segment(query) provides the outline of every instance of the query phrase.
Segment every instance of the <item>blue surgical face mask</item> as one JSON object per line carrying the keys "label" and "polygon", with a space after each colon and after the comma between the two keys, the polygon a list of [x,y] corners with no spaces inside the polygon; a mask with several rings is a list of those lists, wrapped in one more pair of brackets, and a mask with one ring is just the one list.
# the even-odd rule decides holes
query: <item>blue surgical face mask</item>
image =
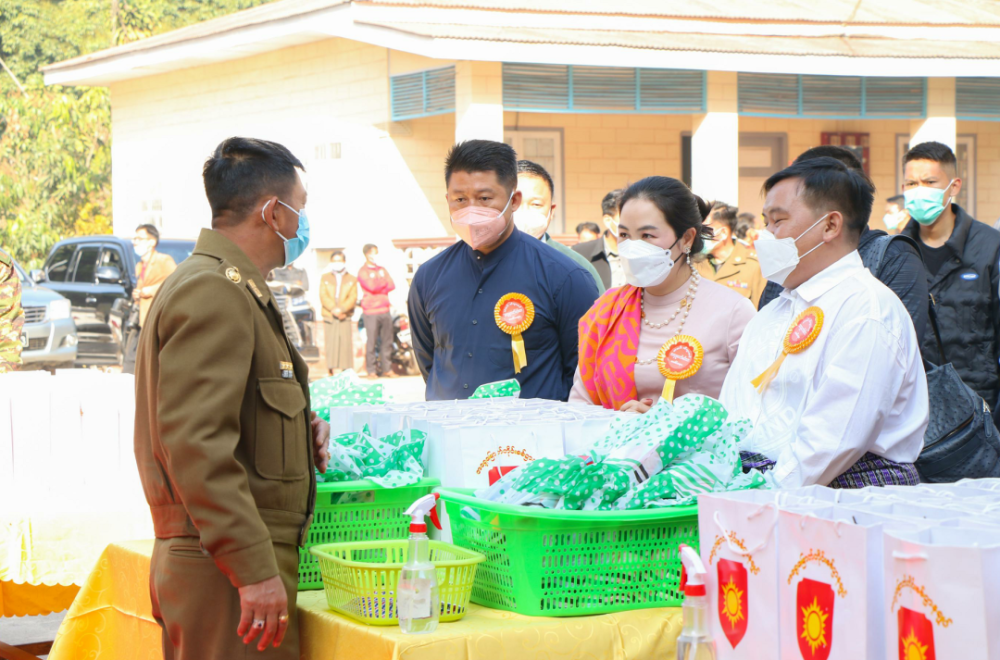
{"label": "blue surgical face mask", "polygon": [[[310,234],[310,228],[307,214],[305,209],[297,211],[290,206],[279,200],[277,202],[298,215],[298,227],[295,236],[291,239],[287,238],[279,232],[274,232],[284,241],[285,259],[284,266],[288,266],[303,254],[309,244]],[[262,209],[262,220],[264,220],[264,211],[270,202],[267,202]]]}
{"label": "blue surgical face mask", "polygon": [[905,207],[911,218],[923,225],[931,225],[937,220],[954,198],[950,197],[946,204],[944,198],[945,193],[954,183],[956,179],[952,179],[946,188],[942,189],[926,186],[920,186],[904,191]]}

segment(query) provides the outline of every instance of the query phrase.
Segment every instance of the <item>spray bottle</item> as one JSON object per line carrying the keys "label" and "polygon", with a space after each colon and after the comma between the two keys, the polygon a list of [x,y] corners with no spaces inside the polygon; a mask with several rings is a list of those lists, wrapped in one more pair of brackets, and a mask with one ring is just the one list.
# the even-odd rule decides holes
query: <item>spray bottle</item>
{"label": "spray bottle", "polygon": [[716,656],[715,644],[709,629],[709,604],[705,584],[706,570],[697,552],[688,545],[680,545],[680,551],[683,570],[681,585],[685,595],[683,603],[683,629],[677,641],[677,660],[715,660]]}
{"label": "spray bottle", "polygon": [[436,570],[429,557],[429,543],[425,518],[429,515],[433,524],[440,530],[441,526],[436,511],[437,493],[432,493],[417,500],[405,512],[411,519],[407,560],[402,569],[396,595],[399,625],[403,633],[414,634],[429,633],[434,631],[438,625],[440,610]]}

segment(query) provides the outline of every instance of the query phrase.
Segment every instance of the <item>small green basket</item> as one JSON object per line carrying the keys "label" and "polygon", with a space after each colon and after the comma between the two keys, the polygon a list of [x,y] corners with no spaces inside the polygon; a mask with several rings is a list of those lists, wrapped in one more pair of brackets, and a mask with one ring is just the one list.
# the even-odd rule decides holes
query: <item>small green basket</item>
{"label": "small green basket", "polygon": [[430,493],[441,481],[433,478],[423,478],[413,485],[392,489],[384,488],[369,480],[362,480],[317,484],[317,499],[313,522],[310,528],[305,545],[300,551],[298,590],[312,590],[324,588],[316,557],[308,551],[315,545],[333,543],[406,539],[411,518],[404,515],[407,508],[416,500]]}
{"label": "small green basket", "polygon": [[494,503],[475,498],[471,489],[440,488],[440,500],[445,503],[454,544],[483,553],[487,559],[477,572],[472,594],[472,602],[529,616],[567,616],[590,615],[645,608],[680,606],[683,598],[679,588],[681,566],[679,544],[699,548],[697,506],[623,511],[565,511]]}
{"label": "small green basket", "polygon": [[[401,571],[408,557],[408,540],[328,544],[314,547],[310,552],[318,558],[328,605],[332,609],[368,625],[389,626],[398,624],[395,595]],[[437,569],[438,590],[441,609],[440,622],[460,620],[467,612],[477,567],[486,558],[481,554],[446,543],[429,540],[430,560]]]}

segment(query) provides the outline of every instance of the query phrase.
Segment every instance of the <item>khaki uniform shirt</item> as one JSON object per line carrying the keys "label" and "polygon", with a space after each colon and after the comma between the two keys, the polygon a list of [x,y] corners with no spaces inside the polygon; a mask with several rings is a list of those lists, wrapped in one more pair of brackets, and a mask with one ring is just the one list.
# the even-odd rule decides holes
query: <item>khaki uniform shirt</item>
{"label": "khaki uniform shirt", "polygon": [[700,274],[710,280],[724,285],[749,299],[756,308],[767,282],[761,272],[756,254],[737,240],[733,250],[724,262],[719,263],[711,256],[698,262],[697,267]]}
{"label": "khaki uniform shirt", "polygon": [[136,365],[135,455],[157,538],[196,537],[236,588],[279,575],[272,543],[302,544],[312,517],[316,492],[309,410],[308,373],[306,364],[286,339],[279,311],[262,274],[236,245],[215,231],[203,230],[191,257],[184,261],[159,289],[140,337]]}
{"label": "khaki uniform shirt", "polygon": [[11,259],[0,250],[0,374],[17,370],[22,363],[21,354],[22,350],[21,337],[24,321],[24,315],[21,303],[21,284],[17,272],[14,268]]}

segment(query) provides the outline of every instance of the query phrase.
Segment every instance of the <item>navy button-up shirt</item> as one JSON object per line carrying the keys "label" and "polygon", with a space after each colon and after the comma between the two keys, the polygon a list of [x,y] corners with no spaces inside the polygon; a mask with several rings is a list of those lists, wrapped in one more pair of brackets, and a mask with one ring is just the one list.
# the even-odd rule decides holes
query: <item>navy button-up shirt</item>
{"label": "navy button-up shirt", "polygon": [[[466,399],[482,384],[517,377],[524,397],[567,400],[578,361],[578,323],[600,294],[590,274],[565,255],[515,228],[510,237],[494,251],[486,255],[459,241],[419,267],[411,285],[408,302],[409,317],[416,360],[426,382],[426,400]],[[501,297],[509,293],[522,293],[534,303],[535,319],[523,335],[528,365],[515,375],[511,336],[499,329],[494,319],[494,308]]]}

